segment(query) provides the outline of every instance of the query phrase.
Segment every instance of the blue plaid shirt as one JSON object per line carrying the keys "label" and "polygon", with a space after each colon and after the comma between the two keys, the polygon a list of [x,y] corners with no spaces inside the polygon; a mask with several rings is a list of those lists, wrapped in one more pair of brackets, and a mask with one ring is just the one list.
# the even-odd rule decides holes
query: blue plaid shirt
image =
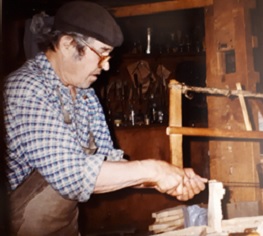
{"label": "blue plaid shirt", "polygon": [[[123,158],[123,151],[114,148],[106,122],[102,108],[96,95],[92,88],[84,89],[77,89],[77,96],[75,101],[72,100],[69,89],[62,84],[52,68],[44,53],[40,53],[32,60],[26,62],[25,65],[13,73],[7,78],[4,95],[5,99],[5,120],[6,130],[8,177],[10,184],[11,190],[15,190],[34,169],[38,170],[51,186],[65,196],[71,199],[75,199],[81,202],[88,200],[93,191],[96,180],[105,157],[109,160],[117,161]],[[88,141],[91,132],[94,136],[96,145],[98,148],[96,154],[90,155],[84,152],[83,147],[88,147]],[[64,118],[63,111],[70,115],[70,123],[64,122]]]}

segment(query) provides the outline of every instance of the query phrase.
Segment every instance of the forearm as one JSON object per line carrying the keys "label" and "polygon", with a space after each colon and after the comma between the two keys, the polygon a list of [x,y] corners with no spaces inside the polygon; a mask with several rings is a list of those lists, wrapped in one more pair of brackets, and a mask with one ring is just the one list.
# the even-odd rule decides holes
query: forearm
{"label": "forearm", "polygon": [[128,187],[139,185],[153,181],[153,178],[155,170],[154,165],[151,160],[145,160],[143,161],[132,161],[122,162],[124,161],[114,162],[108,161],[104,162],[101,168],[100,174],[98,176],[94,190],[94,193],[100,193],[109,192]]}
{"label": "forearm", "polygon": [[207,179],[202,178],[194,173],[193,169],[182,169],[163,161],[157,160],[152,160],[148,160],[124,162],[104,162],[102,166],[95,185],[94,193],[101,193],[113,191],[124,188],[133,186],[146,187],[152,187],[160,192],[165,193],[178,198],[180,200],[186,200],[190,199],[201,191],[204,190]]}

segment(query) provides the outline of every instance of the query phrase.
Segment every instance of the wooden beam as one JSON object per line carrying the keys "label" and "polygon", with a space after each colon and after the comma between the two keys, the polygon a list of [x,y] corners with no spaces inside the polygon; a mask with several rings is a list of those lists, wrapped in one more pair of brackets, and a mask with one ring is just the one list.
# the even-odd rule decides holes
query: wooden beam
{"label": "wooden beam", "polygon": [[207,7],[208,6],[213,5],[213,0],[173,0],[169,1],[166,1],[153,3],[149,3],[133,5],[127,6],[117,7],[109,9],[115,17],[127,17],[132,16],[145,15],[164,12],[178,10]]}
{"label": "wooden beam", "polygon": [[236,131],[223,129],[211,128],[200,128],[182,127],[170,126],[169,128],[168,126],[166,131],[167,135],[176,134],[180,134],[188,136],[213,137],[226,138],[247,139],[263,139],[263,132],[257,131]]}
{"label": "wooden beam", "polygon": [[[246,102],[244,98],[244,96],[240,95],[238,95],[240,103],[243,116],[245,124],[246,130],[248,131],[252,131],[252,127],[250,121],[247,109]],[[242,87],[241,83],[237,82],[239,83],[236,83],[237,90],[242,91]]]}
{"label": "wooden beam", "polygon": [[[181,91],[177,89],[173,86],[172,85],[177,83],[178,82],[174,80],[170,80],[169,84],[172,86],[170,86],[169,107],[169,126],[182,126],[182,96]],[[174,134],[176,133],[169,135],[170,147],[170,153],[171,163],[179,167],[183,167],[183,158],[182,141],[183,139],[181,134]]]}

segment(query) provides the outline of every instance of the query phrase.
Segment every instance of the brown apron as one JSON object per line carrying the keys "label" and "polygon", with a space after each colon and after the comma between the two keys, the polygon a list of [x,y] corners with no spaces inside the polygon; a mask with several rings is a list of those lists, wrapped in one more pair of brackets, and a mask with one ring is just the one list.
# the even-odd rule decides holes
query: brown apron
{"label": "brown apron", "polygon": [[63,197],[51,187],[37,171],[34,171],[21,186],[16,189],[10,196],[11,214],[11,229],[12,235],[27,236],[78,236],[78,212],[77,201],[69,200]]}

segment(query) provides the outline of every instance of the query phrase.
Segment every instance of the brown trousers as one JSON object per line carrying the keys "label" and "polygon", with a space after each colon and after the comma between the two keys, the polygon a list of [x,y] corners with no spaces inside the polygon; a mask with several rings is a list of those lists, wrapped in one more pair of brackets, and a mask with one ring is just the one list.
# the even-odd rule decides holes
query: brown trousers
{"label": "brown trousers", "polygon": [[10,195],[11,219],[11,229],[12,235],[27,236],[78,236],[78,212],[77,201],[69,200],[64,198],[50,186],[38,172],[34,171],[23,184]]}

